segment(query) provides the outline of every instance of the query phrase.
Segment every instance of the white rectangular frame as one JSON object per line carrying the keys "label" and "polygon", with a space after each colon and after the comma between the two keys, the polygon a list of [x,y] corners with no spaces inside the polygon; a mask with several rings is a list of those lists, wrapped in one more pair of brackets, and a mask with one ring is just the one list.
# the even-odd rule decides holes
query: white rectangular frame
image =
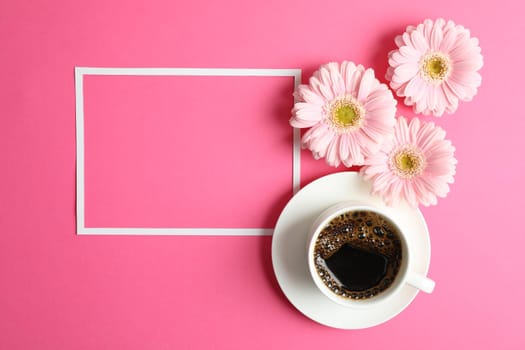
{"label": "white rectangular frame", "polygon": [[[233,68],[111,68],[89,67],[75,67],[76,124],[76,197],[77,235],[196,235],[219,236],[265,236],[273,234],[273,229],[261,228],[131,228],[111,228],[85,227],[85,219],[84,134],[84,109],[83,76],[88,75],[133,76],[219,76],[264,77],[294,77],[294,90],[301,82],[301,69],[267,69]],[[300,189],[300,129],[293,129],[292,184],[294,194]]]}

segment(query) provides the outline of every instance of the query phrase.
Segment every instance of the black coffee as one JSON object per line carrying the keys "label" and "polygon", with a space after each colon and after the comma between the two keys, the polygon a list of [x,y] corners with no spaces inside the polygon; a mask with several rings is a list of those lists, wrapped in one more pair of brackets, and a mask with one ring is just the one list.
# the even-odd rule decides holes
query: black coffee
{"label": "black coffee", "polygon": [[317,239],[314,249],[315,266],[318,274],[328,288],[341,297],[352,299],[365,299],[375,296],[391,286],[399,270],[402,258],[402,247],[400,235],[395,226],[389,219],[377,213],[369,211],[353,211],[340,215],[329,222],[322,230]]}

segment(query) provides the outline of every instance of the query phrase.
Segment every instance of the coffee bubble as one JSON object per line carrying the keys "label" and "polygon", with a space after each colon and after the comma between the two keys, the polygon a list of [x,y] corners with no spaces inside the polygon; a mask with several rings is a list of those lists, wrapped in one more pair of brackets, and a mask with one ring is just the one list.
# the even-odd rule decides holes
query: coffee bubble
{"label": "coffee bubble", "polygon": [[375,212],[361,210],[341,214],[330,221],[320,232],[315,243],[314,252],[315,269],[325,285],[335,294],[343,298],[356,300],[370,298],[389,288],[393,282],[399,270],[402,257],[402,246],[396,226],[387,218]]}

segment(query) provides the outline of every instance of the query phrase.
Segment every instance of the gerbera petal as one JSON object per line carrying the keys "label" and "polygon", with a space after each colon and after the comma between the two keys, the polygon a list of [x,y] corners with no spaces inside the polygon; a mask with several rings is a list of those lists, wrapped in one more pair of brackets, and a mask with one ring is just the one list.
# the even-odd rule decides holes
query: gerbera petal
{"label": "gerbera petal", "polygon": [[395,139],[400,143],[407,144],[411,144],[413,139],[411,136],[406,119],[403,117],[399,117],[398,120],[394,133]]}
{"label": "gerbera petal", "polygon": [[292,117],[290,120],[290,124],[294,127],[299,128],[310,127],[316,124],[323,119],[323,112],[322,108],[316,105],[311,104],[303,102],[297,102],[292,110]]}
{"label": "gerbera petal", "polygon": [[451,79],[452,79],[465,87],[469,88],[477,88],[481,83],[481,75],[477,72],[458,72],[452,76]]}
{"label": "gerbera petal", "polygon": [[477,53],[474,51],[474,46],[470,45],[469,38],[464,35],[459,35],[456,37],[456,41],[448,53],[450,57],[453,61],[458,60],[463,57],[468,57],[468,56],[473,53]]}
{"label": "gerbera petal", "polygon": [[430,41],[431,33],[434,23],[431,19],[426,19],[424,21],[420,31],[424,36],[425,40],[428,42]]}
{"label": "gerbera petal", "polygon": [[406,56],[402,54],[398,51],[394,51],[390,56],[388,61],[391,66],[395,66],[396,67],[399,65],[406,63],[417,63],[418,57],[418,55]]}
{"label": "gerbera petal", "polygon": [[383,85],[384,89],[379,88],[369,94],[367,101],[364,104],[364,108],[368,111],[372,111],[379,108],[395,108],[397,103],[393,97],[392,93]]}
{"label": "gerbera petal", "polygon": [[411,39],[415,49],[420,52],[424,53],[425,52],[429,49],[429,45],[425,38],[422,34],[421,32],[416,30],[417,31],[412,32],[411,35]]}
{"label": "gerbera petal", "polygon": [[397,35],[394,39],[395,44],[399,47],[404,46],[402,45],[406,45],[406,43],[404,39],[403,38],[404,33],[403,35]]}
{"label": "gerbera petal", "polygon": [[445,130],[437,126],[431,122],[427,122],[421,125],[411,125],[412,139],[413,143],[417,142],[419,148],[428,156],[432,151],[429,147],[435,144],[437,144],[436,140],[443,140],[446,134]]}
{"label": "gerbera petal", "polygon": [[427,201],[430,202],[435,201],[437,196],[444,197],[448,192],[449,187],[446,183],[435,181],[438,178],[428,178],[422,177],[418,179],[424,188],[426,193],[431,194]]}
{"label": "gerbera petal", "polygon": [[466,86],[452,77],[450,77],[446,83],[451,90],[459,99],[463,100],[467,100],[469,99],[471,95],[468,90]]}
{"label": "gerbera petal", "polygon": [[437,161],[435,162],[430,162],[427,164],[427,168],[424,170],[426,171],[428,176],[446,176],[446,177],[450,176],[451,179],[446,181],[448,182],[453,182],[453,177],[451,177],[455,173],[454,168],[454,164],[443,164],[443,162]]}
{"label": "gerbera petal", "polygon": [[414,96],[420,91],[424,88],[422,79],[418,76],[410,80],[406,86],[403,93],[403,96]]}
{"label": "gerbera petal", "polygon": [[451,28],[445,30],[443,34],[443,38],[440,45],[438,49],[438,51],[445,52],[449,52],[450,50],[453,46],[457,38],[457,35],[455,27],[451,27]]}
{"label": "gerbera petal", "polygon": [[[398,117],[393,135],[375,155],[369,157],[360,172],[364,178],[372,183],[372,193],[380,196],[389,205],[394,205],[403,201],[414,207],[419,204],[426,205],[432,205],[437,203],[437,197],[443,197],[449,192],[449,184],[453,182],[453,178],[457,161],[454,157],[454,148],[450,142],[444,139],[445,134],[443,129],[437,127],[434,123],[424,122],[414,117],[409,123],[405,117]],[[396,152],[410,152],[402,153],[405,158],[407,154],[423,159],[410,164],[423,164],[414,172],[406,173],[400,172],[397,163]],[[404,166],[411,166],[404,162]]]}
{"label": "gerbera petal", "polygon": [[410,205],[414,207],[417,206],[418,201],[417,200],[416,192],[414,186],[406,181],[405,180],[402,184],[401,189],[402,193],[401,197],[405,199]]}
{"label": "gerbera petal", "polygon": [[352,78],[353,74],[356,69],[355,63],[347,61],[344,61],[341,65],[341,75],[344,82],[345,88],[345,92],[351,94],[353,82]]}
{"label": "gerbera petal", "polygon": [[294,117],[290,119],[290,125],[295,128],[305,128],[312,127],[319,122],[315,121],[307,120],[305,120],[295,117]]}
{"label": "gerbera petal", "polygon": [[318,123],[310,128],[309,130],[304,133],[301,142],[304,148],[309,148],[309,145],[315,140],[316,140],[322,135],[326,133],[330,132],[328,127],[326,124],[322,123]]}
{"label": "gerbera petal", "polygon": [[328,101],[334,98],[332,91],[329,87],[324,85],[316,76],[312,76],[310,79],[310,86],[313,91],[317,94],[321,96],[327,101]]}
{"label": "gerbera petal", "polygon": [[435,51],[439,50],[439,48],[443,39],[443,35],[441,25],[436,20],[436,25],[433,26],[431,31],[430,42],[430,48]]}
{"label": "gerbera petal", "polygon": [[323,116],[321,114],[323,111],[322,107],[318,105],[305,102],[299,102],[294,105],[293,111],[297,114],[298,114],[304,117],[302,119],[314,120],[318,121],[322,119]]}
{"label": "gerbera petal", "polygon": [[426,206],[430,205],[435,202],[435,200],[436,196],[432,193],[435,189],[434,187],[429,184],[423,178],[419,178],[412,181],[412,184],[415,189],[415,191],[419,194],[418,199],[421,204]]}
{"label": "gerbera petal", "polygon": [[436,90],[436,86],[429,86],[427,90],[428,102],[428,107],[431,111],[435,111],[437,107],[437,101]]}
{"label": "gerbera petal", "polygon": [[464,60],[460,60],[453,62],[453,66],[455,71],[458,72],[474,72],[480,69],[483,65],[483,61],[481,55],[477,55],[469,59]]}
{"label": "gerbera petal", "polygon": [[[396,181],[397,180],[393,177],[387,172],[376,172],[377,176],[374,176],[372,186],[373,184],[373,191],[381,196],[381,194],[386,192],[390,192],[390,188],[392,184],[392,183]],[[364,173],[366,179],[366,174],[370,168],[368,167],[363,167],[361,170],[362,175]]]}
{"label": "gerbera petal", "polygon": [[336,136],[331,138],[330,142],[327,148],[326,159],[326,161],[328,165],[336,167],[340,165],[341,161],[341,159],[339,155],[339,143],[340,137]]}
{"label": "gerbera petal", "polygon": [[326,161],[329,165],[337,166],[342,162],[347,166],[360,165],[364,164],[367,157],[375,153],[389,137],[392,132],[395,121],[395,111],[396,101],[387,86],[381,83],[375,78],[373,70],[350,62],[330,63],[321,66],[311,77],[308,85],[300,85],[295,93],[297,100],[292,111],[291,125],[300,128],[311,127],[303,135],[301,142],[302,147],[310,149],[315,159],[326,157]]}
{"label": "gerbera petal", "polygon": [[299,102],[303,101],[317,106],[323,106],[325,103],[325,101],[322,96],[321,96],[315,92],[307,85],[299,85],[297,89],[297,94],[299,97],[300,101],[297,102]]}
{"label": "gerbera petal", "polygon": [[478,71],[483,65],[483,59],[478,39],[470,36],[470,31],[452,21],[446,21],[439,17],[436,21],[427,20],[396,37],[395,41],[399,49],[389,52],[386,79],[390,82],[390,86],[399,97],[403,97],[406,105],[412,106],[416,113],[430,114],[437,116],[456,111],[459,100],[470,101],[476,94],[481,82],[481,78]]}
{"label": "gerbera petal", "polygon": [[395,68],[393,78],[392,76],[392,81],[399,82],[405,82],[411,79],[418,73],[419,69],[418,65],[413,63],[404,63],[406,64],[402,64]]}
{"label": "gerbera petal", "polygon": [[357,133],[353,133],[352,136],[356,143],[360,146],[363,155],[367,160],[371,156],[376,154],[380,146],[384,146],[388,139],[384,140],[384,142],[380,144],[375,140],[371,138],[364,132]]}
{"label": "gerbera petal", "polygon": [[312,139],[308,146],[307,147],[315,153],[321,158],[326,156],[327,150],[330,143],[334,136],[329,130],[328,132],[320,134],[318,138],[316,139]]}
{"label": "gerbera petal", "polygon": [[444,94],[448,102],[447,107],[447,111],[448,113],[452,113],[457,110],[458,104],[458,98],[450,89],[448,85],[449,84],[442,84],[441,86]]}
{"label": "gerbera petal", "polygon": [[350,147],[348,137],[350,137],[346,134],[342,134],[340,137],[339,142],[339,153],[342,160],[343,160],[347,159],[350,155],[350,150],[349,152]]}
{"label": "gerbera petal", "polygon": [[347,157],[347,163],[350,158],[354,161],[352,165],[361,165],[364,163],[364,159],[359,142],[353,134],[348,134],[348,136],[347,141],[348,139],[349,152],[350,156],[351,157]]}
{"label": "gerbera petal", "polygon": [[399,53],[408,59],[413,62],[418,61],[421,56],[422,56],[423,52],[419,51],[413,47],[411,46],[402,46],[398,51]]}
{"label": "gerbera petal", "polygon": [[329,71],[331,84],[332,86],[332,90],[335,97],[344,95],[346,91],[345,86],[344,80],[340,72],[339,65],[338,63],[334,62],[329,64],[328,63],[327,67]]}
{"label": "gerbera petal", "polygon": [[356,96],[359,88],[359,85],[363,76],[364,70],[364,68],[360,65],[359,65],[355,67],[355,68],[352,72],[351,76],[350,77],[350,81],[346,83],[347,90],[347,94],[351,95],[352,96]]}
{"label": "gerbera petal", "polygon": [[362,103],[365,102],[366,99],[372,90],[375,86],[376,79],[374,75],[374,71],[371,69],[367,69],[364,73],[360,83],[358,92],[357,96],[357,100]]}
{"label": "gerbera petal", "polygon": [[[406,200],[407,199],[402,196],[403,183],[402,179],[399,180],[394,182],[393,181],[390,187],[391,189],[391,196],[390,201],[391,205],[395,206],[396,205],[402,200]],[[410,205],[413,206],[413,204],[409,202]]]}

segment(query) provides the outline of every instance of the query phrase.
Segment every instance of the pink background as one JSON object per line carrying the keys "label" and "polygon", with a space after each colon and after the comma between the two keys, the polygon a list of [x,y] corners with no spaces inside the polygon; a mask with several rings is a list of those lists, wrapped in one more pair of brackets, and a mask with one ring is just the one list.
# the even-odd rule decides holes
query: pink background
{"label": "pink background", "polygon": [[[525,121],[517,104],[523,101],[523,10],[519,1],[444,1],[424,3],[420,1],[313,2],[295,1],[195,1],[179,3],[172,1],[18,1],[0,3],[0,124],[0,161],[4,164],[0,183],[0,349],[223,349],[257,349],[322,348],[414,349],[429,348],[524,349],[523,325],[525,314],[523,260],[525,241],[522,225],[523,159]],[[305,80],[323,62],[347,59],[375,68],[380,80],[386,73],[386,53],[394,47],[393,38],[408,25],[439,15],[467,26],[480,40],[485,61],[482,87],[472,103],[463,103],[456,114],[437,119],[457,148],[458,172],[450,195],[437,206],[423,209],[431,232],[432,248],[431,276],[438,282],[433,295],[420,295],[402,314],[382,325],[361,331],[344,331],[321,326],[299,314],[283,296],[273,274],[270,257],[271,237],[100,237],[75,235],[75,133],[74,66],[155,67],[219,67],[302,68]],[[332,171],[303,151],[303,184]],[[278,212],[289,195],[284,173],[277,173],[276,188],[264,201],[275,201]],[[271,103],[282,115],[282,125],[271,119],[275,133],[287,138],[287,99],[277,95]],[[230,158],[217,165],[231,170]],[[263,220],[271,225],[275,217],[271,213]],[[400,108],[401,113],[412,116],[409,109]],[[158,146],[171,144],[164,137]],[[263,189],[256,189],[257,196],[265,196]]]}
{"label": "pink background", "polygon": [[280,212],[292,195],[292,158],[293,152],[292,129],[283,123],[283,116],[288,116],[293,105],[294,77],[170,76],[103,76],[85,75],[84,79],[85,171],[85,203],[86,227],[207,228],[211,227],[232,228],[273,228]]}

